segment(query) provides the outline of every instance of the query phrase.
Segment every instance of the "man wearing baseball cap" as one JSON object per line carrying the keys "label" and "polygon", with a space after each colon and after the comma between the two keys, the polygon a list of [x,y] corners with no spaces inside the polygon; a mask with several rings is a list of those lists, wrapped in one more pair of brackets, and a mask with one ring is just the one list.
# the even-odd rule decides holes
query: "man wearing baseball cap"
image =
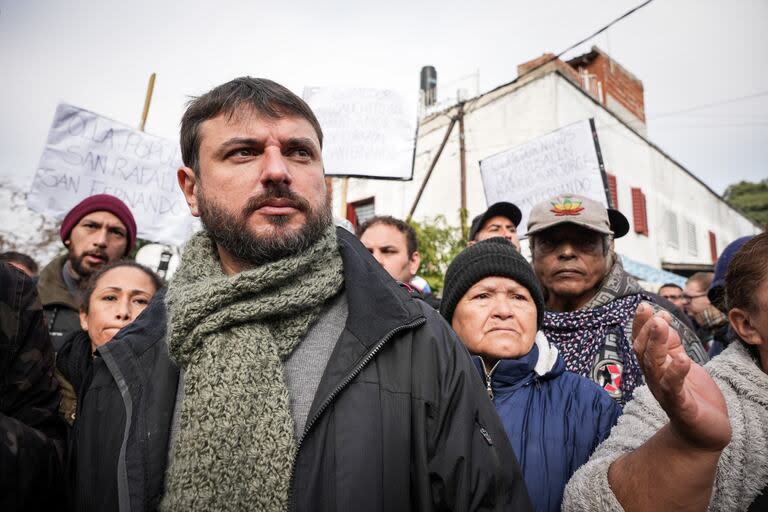
{"label": "man wearing baseball cap", "polygon": [[[629,223],[624,215],[593,200],[576,194],[561,194],[532,207],[527,228],[534,270],[545,292],[547,310],[541,331],[561,349],[568,370],[589,377],[622,404],[631,399],[634,387],[642,383],[642,374],[632,347],[631,330],[637,307],[643,301],[649,302],[658,312],[663,310],[652,295],[644,291],[633,277],[626,272],[613,249],[613,239],[623,237],[629,230]],[[695,333],[670,314],[671,324],[679,333],[686,351],[694,362],[704,364],[708,358]]]}
{"label": "man wearing baseball cap", "polygon": [[469,245],[494,237],[503,237],[510,241],[519,252],[520,244],[517,232],[517,226],[519,225],[522,215],[520,210],[516,205],[506,202],[497,202],[489,207],[485,212],[477,216],[473,219],[469,233]]}
{"label": "man wearing baseball cap", "polygon": [[79,308],[80,283],[105,264],[126,256],[136,243],[136,224],[130,209],[119,198],[105,194],[101,194],[88,197],[75,206],[65,215],[60,228],[60,237],[68,251],[52,261],[42,270],[38,283],[38,290],[45,314],[45,318],[54,348],[57,352],[67,335],[80,329]]}

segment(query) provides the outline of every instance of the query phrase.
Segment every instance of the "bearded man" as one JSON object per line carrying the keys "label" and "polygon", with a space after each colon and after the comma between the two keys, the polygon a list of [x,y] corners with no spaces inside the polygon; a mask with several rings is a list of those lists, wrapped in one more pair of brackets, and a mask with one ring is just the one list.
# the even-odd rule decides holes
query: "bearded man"
{"label": "bearded man", "polygon": [[302,100],[276,82],[245,77],[223,84],[191,102],[182,120],[181,143],[184,165],[177,178],[193,215],[200,217],[205,229],[190,239],[164,300],[155,300],[133,323],[97,351],[108,362],[113,388],[121,390],[126,418],[109,429],[128,433],[120,450],[115,450],[117,481],[101,481],[95,472],[89,491],[115,495],[104,508],[185,510],[529,510],[530,504],[515,457],[464,347],[437,312],[399,287],[354,236],[333,226],[322,161],[322,131],[313,113]]}
{"label": "bearded man", "polygon": [[[657,312],[663,308],[657,304],[658,298],[644,291],[633,277],[627,273],[613,250],[613,240],[628,233],[629,223],[620,211],[604,207],[598,202],[576,194],[564,194],[535,205],[529,217],[527,233],[529,238],[534,270],[545,292],[547,310],[541,330],[561,349],[568,370],[586,376],[596,382],[614,399],[623,404],[631,399],[634,388],[643,382],[642,372],[632,347],[632,324],[638,305],[643,301],[649,302]],[[703,347],[692,330],[673,317],[671,326],[679,333],[686,351],[694,362],[704,364],[708,359]]]}
{"label": "bearded man", "polygon": [[59,350],[68,336],[72,333],[80,330],[79,309],[81,284],[93,273],[104,265],[127,255],[136,244],[136,226],[134,218],[128,206],[116,197],[104,193],[85,198],[66,214],[60,226],[60,237],[68,251],[53,260],[41,271],[37,286],[47,325],[55,351]]}

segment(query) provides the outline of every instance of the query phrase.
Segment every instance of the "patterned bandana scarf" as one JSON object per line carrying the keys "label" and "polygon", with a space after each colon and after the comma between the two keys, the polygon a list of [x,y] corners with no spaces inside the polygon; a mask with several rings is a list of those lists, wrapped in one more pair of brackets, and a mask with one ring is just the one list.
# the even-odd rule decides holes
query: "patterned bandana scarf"
{"label": "patterned bandana scarf", "polygon": [[643,293],[641,288],[634,278],[624,271],[621,263],[617,260],[604,280],[598,293],[584,308],[570,312],[545,312],[542,330],[561,352],[566,363],[567,370],[589,378],[597,356],[607,337],[613,334],[617,340],[618,354],[623,366],[620,388],[622,405],[631,399],[634,388],[642,382],[642,373],[632,346],[631,335],[632,322],[638,305],[643,300],[650,301],[650,297]]}
{"label": "patterned bandana scarf", "polygon": [[343,267],[337,245],[335,228],[331,225],[319,241],[302,253],[230,276],[223,274],[214,243],[204,231],[195,235],[186,248],[182,263],[169,287],[167,299],[170,316],[169,351],[184,370],[184,392],[179,427],[167,473],[166,488],[162,509],[179,511],[198,510],[283,510],[287,508],[292,468],[297,449],[290,409],[290,397],[283,378],[283,364],[318,316],[324,303],[340,291],[343,284]]}

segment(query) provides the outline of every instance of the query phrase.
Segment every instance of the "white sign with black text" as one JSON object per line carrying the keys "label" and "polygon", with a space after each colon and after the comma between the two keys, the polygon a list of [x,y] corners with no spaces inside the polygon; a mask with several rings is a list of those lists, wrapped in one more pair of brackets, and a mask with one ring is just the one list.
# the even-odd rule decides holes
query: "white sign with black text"
{"label": "white sign with black text", "polygon": [[177,183],[176,172],[182,164],[179,145],[174,142],[151,135],[99,115],[68,104],[60,104],[57,108],[51,129],[28,198],[28,206],[39,213],[60,218],[76,204],[88,196],[99,194],[110,194],[122,199],[131,210],[135,218],[139,237],[147,240],[177,245],[183,244],[191,234],[195,226],[184,197]]}
{"label": "white sign with black text", "polygon": [[307,87],[304,91],[304,98],[317,116],[324,135],[323,154],[326,176],[349,176],[408,180],[412,178],[412,167],[415,113],[410,113],[402,96],[396,91],[364,88],[343,88]]}
{"label": "white sign with black text", "polygon": [[518,232],[522,237],[526,230],[528,215],[535,204],[559,194],[574,193],[588,197],[608,206],[602,161],[594,125],[590,118],[567,126],[516,147],[480,161],[481,176],[488,206],[501,201],[511,202],[518,206],[523,214]]}

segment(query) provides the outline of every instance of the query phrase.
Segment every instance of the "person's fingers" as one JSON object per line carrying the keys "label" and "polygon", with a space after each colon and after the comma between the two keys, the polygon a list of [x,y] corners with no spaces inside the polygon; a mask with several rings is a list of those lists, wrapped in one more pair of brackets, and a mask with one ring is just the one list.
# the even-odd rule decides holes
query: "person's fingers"
{"label": "person's fingers", "polygon": [[662,396],[655,395],[657,399],[669,417],[685,425],[692,426],[698,406],[695,399],[691,398],[691,392],[684,383],[691,367],[691,360],[684,354],[677,354],[670,362],[659,383],[659,389]]}
{"label": "person's fingers", "polygon": [[683,398],[684,394],[682,392],[685,379],[690,369],[690,359],[683,353],[671,358],[660,381],[661,388],[671,397]]}
{"label": "person's fingers", "polygon": [[672,316],[666,310],[662,310],[655,314],[655,316],[662,318],[668,325],[672,325],[673,321]]}
{"label": "person's fingers", "polygon": [[642,328],[647,322],[651,318],[653,311],[649,304],[645,302],[641,302],[637,307],[635,317],[633,323],[633,328],[632,333],[633,339],[638,337]]}
{"label": "person's fingers", "polygon": [[650,336],[651,328],[653,324],[651,316],[647,315],[645,311],[641,313],[645,318],[642,324],[639,324],[638,317],[641,316],[640,306],[634,322],[633,333],[633,346],[639,361],[642,363],[647,346],[648,340]]}
{"label": "person's fingers", "polygon": [[668,325],[661,319],[654,317],[648,322],[650,325],[650,332],[646,346],[644,358],[652,371],[662,368],[667,358],[667,340],[670,330]]}

